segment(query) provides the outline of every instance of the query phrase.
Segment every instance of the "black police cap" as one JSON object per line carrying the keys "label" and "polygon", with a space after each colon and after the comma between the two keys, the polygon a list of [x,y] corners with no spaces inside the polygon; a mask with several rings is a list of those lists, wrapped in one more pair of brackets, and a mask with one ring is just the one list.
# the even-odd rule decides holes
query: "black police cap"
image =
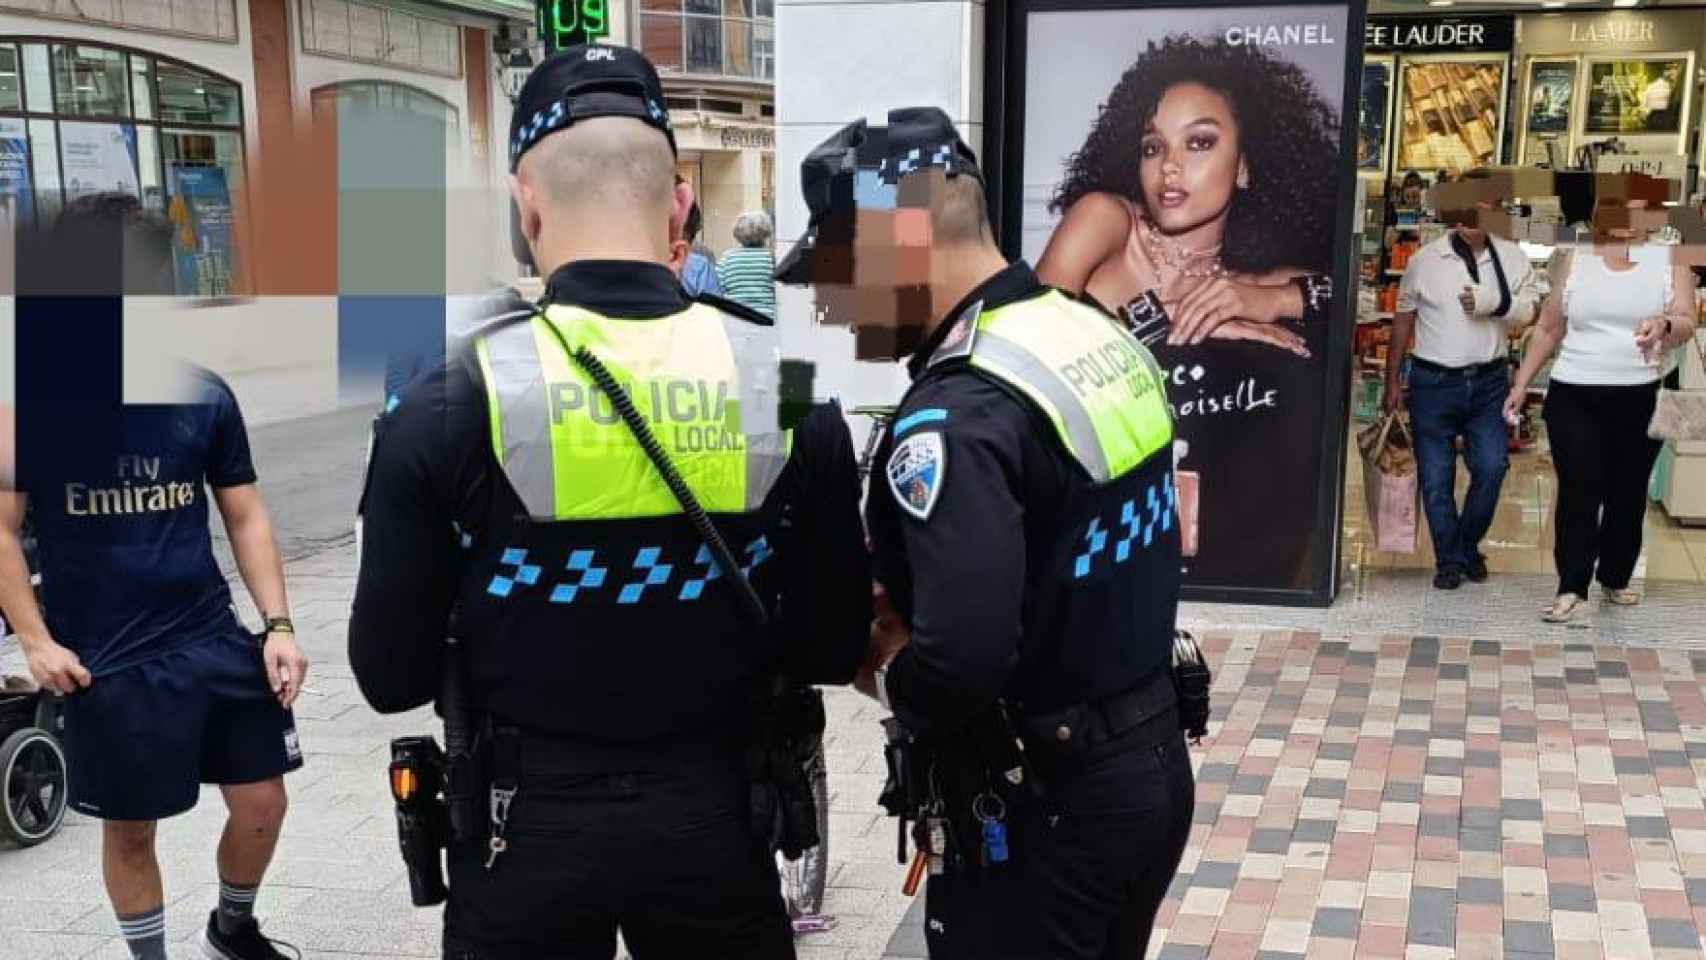
{"label": "black police cap", "polygon": [[790,284],[811,283],[810,256],[816,245],[820,227],[835,211],[849,212],[853,207],[853,182],[858,170],[874,171],[886,182],[897,183],[908,174],[933,167],[942,167],[949,177],[967,175],[983,181],[973,150],[963,142],[948,114],[936,107],[910,107],[889,111],[887,127],[870,127],[864,117],[851,122],[814,148],[801,163],[801,187],[809,212],[808,228],[775,271],[776,280]]}
{"label": "black police cap", "polygon": [[611,116],[636,118],[665,134],[673,154],[677,145],[670,125],[663,88],[655,67],[635,49],[609,44],[588,44],[566,47],[544,60],[528,77],[518,97],[511,122],[509,142],[509,166],[513,172],[525,152],[546,136],[581,120]]}

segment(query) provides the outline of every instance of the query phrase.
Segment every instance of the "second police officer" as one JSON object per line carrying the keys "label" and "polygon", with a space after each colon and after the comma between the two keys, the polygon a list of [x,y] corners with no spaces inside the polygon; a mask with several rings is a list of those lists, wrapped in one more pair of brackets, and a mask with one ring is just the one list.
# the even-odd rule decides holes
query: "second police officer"
{"label": "second police officer", "polygon": [[[626,47],[574,46],[547,59],[523,86],[511,131],[511,183],[521,235],[548,288],[538,312],[491,321],[440,370],[413,384],[381,422],[364,497],[363,551],[350,631],[350,661],[366,699],[384,713],[419,707],[436,696],[447,635],[465,650],[486,778],[478,793],[490,836],[451,847],[443,955],[449,960],[610,959],[619,929],[633,958],[792,958],[794,949],[770,845],[750,816],[749,693],[779,666],[801,683],[848,683],[867,647],[871,597],[851,439],[837,410],[817,407],[789,434],[777,420],[777,356],[769,322],[725,301],[687,299],[667,264],[692,194],[674,183],[674,145],[655,68]],[[631,420],[641,425],[666,468],[653,462]],[[698,502],[713,530],[689,521]],[[719,564],[718,535],[734,559]]]}
{"label": "second police officer", "polygon": [[[930,866],[926,934],[932,958],[1138,958],[1185,846],[1193,811],[1193,782],[1170,667],[1181,573],[1171,460],[1173,429],[1161,374],[1147,351],[1104,313],[1041,284],[1024,262],[1008,263],[995,244],[976,160],[940,109],[912,108],[890,112],[886,128],[855,121],[814,150],[801,166],[811,228],[777,270],[781,281],[812,284],[823,323],[852,325],[861,360],[906,359],[912,382],[877,453],[867,511],[876,569],[911,637],[890,638],[884,662],[860,678],[923,746],[917,815]],[[1017,739],[1024,745],[1022,762],[1002,752]]]}

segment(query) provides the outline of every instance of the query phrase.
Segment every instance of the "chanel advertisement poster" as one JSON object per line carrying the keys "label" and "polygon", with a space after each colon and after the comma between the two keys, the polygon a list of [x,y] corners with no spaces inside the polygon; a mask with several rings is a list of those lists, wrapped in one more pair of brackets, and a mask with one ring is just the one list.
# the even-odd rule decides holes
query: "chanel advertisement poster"
{"label": "chanel advertisement poster", "polygon": [[[1005,234],[1047,283],[1093,300],[1121,319],[1156,356],[1168,383],[1177,432],[1175,450],[1188,598],[1303,604],[1329,603],[1336,584],[1350,299],[1351,169],[1384,165],[1386,78],[1361,70],[1362,11],[1342,5],[1034,9],[1023,16],[1023,69],[1009,81],[1021,91],[1017,126],[1006,131]],[[1359,103],[1371,129],[1358,130]],[[1084,242],[1119,235],[1119,244]]]}

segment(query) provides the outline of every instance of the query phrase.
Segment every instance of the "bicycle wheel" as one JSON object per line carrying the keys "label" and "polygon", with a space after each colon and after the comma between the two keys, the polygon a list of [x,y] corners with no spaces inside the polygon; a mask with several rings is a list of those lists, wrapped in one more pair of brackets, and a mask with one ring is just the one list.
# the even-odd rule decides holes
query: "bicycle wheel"
{"label": "bicycle wheel", "polygon": [[802,932],[802,926],[817,928],[821,915],[827,879],[829,840],[827,769],[823,743],[820,736],[805,766],[805,773],[812,790],[817,816],[820,844],[804,851],[798,861],[779,860],[784,892],[791,919],[795,920],[796,932]]}

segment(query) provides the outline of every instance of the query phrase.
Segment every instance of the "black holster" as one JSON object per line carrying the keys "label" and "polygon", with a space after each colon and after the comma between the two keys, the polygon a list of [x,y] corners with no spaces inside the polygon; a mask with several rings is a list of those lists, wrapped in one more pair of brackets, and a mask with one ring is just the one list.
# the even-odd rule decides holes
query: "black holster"
{"label": "black holster", "polygon": [[1211,711],[1210,696],[1212,673],[1200,648],[1191,634],[1182,630],[1176,632],[1172,671],[1172,675],[1179,702],[1180,724],[1186,736],[1199,744],[1206,734]]}
{"label": "black holster", "polygon": [[389,774],[396,811],[401,852],[407,870],[413,905],[427,908],[447,900],[443,853],[450,847],[474,840],[481,823],[478,787],[482,777],[475,757],[476,745],[461,645],[450,639],[445,650],[438,708],[444,719],[444,749],[429,735],[393,739]]}
{"label": "black holster", "polygon": [[413,904],[420,907],[434,906],[447,900],[443,855],[450,836],[448,809],[443,793],[446,766],[445,755],[431,735],[393,739],[391,746],[392,757],[389,772],[398,828],[401,855],[405,865]]}
{"label": "black holster", "polygon": [[821,741],[826,722],[821,692],[811,687],[794,684],[779,676],[762,685],[753,700],[746,753],[749,778],[749,811],[753,838],[771,852],[780,851],[790,862],[821,842],[815,798],[805,768]]}

